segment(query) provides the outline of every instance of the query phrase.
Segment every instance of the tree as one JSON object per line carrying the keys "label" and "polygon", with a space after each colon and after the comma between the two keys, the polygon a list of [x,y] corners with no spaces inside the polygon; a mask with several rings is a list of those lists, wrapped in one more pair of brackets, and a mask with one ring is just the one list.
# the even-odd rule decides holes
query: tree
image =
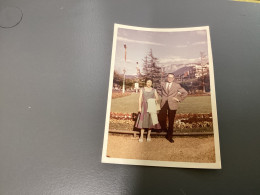
{"label": "tree", "polygon": [[198,78],[199,85],[199,89],[202,90],[203,90],[204,94],[206,92],[210,92],[210,80],[209,73],[208,73],[203,76]]}
{"label": "tree", "polygon": [[[161,67],[158,66],[159,61],[158,58],[154,57],[152,50],[151,48],[148,54],[143,60],[143,76],[150,78],[153,80],[153,87],[158,90],[160,90],[161,86],[160,84],[162,76],[162,72]],[[144,80],[144,77],[143,78]]]}
{"label": "tree", "polygon": [[203,53],[205,52],[200,52],[201,60],[202,75],[202,89],[205,94],[206,90],[205,79],[205,74],[207,73],[204,72],[204,68],[207,63],[207,56]]}
{"label": "tree", "polygon": [[121,75],[115,70],[114,72],[114,76],[113,83],[118,85],[121,86],[122,86],[123,82],[123,76]]}
{"label": "tree", "polygon": [[134,80],[132,79],[126,79],[125,84],[127,89],[128,88],[129,89],[134,87]]}

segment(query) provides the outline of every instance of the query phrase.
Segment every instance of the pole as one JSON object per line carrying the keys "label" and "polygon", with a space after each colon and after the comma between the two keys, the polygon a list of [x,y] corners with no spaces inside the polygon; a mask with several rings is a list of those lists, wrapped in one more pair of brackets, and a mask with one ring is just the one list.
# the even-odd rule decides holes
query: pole
{"label": "pole", "polygon": [[[137,71],[137,82],[139,86],[139,74],[140,70],[139,67],[138,62],[136,62],[137,66],[136,65]],[[136,85],[135,88],[136,86],[136,93],[138,93],[138,89]]]}
{"label": "pole", "polygon": [[201,52],[201,60],[202,74],[202,83],[203,89],[203,93],[205,93],[205,87],[204,74],[204,69],[203,65],[204,67],[203,59],[204,55],[203,57],[203,52]]}
{"label": "pole", "polygon": [[123,79],[123,88],[122,93],[125,93],[125,67],[123,71],[124,72]]}
{"label": "pole", "polygon": [[126,44],[124,44],[125,51],[124,62],[124,67],[123,71],[124,75],[123,80],[123,88],[122,93],[125,93],[125,76],[126,68],[125,70],[126,62],[126,47],[127,49]]}

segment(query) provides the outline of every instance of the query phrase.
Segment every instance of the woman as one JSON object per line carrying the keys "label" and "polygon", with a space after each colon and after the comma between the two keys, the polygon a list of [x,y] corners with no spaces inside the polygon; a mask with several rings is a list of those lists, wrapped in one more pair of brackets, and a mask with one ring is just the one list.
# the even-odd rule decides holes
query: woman
{"label": "woman", "polygon": [[[151,103],[159,104],[159,100],[157,92],[153,87],[152,89],[152,80],[148,78],[145,81],[146,86],[140,90],[139,103],[139,107],[138,111],[141,113],[138,116],[135,127],[141,129],[141,134],[139,140],[139,142],[143,142],[143,139],[144,129],[148,129],[147,140],[147,141],[151,141],[151,129],[161,129],[160,125],[158,121],[156,108],[155,107],[155,111],[151,112],[150,113],[151,109],[149,109],[149,113],[148,111],[148,101],[150,108],[154,108],[154,107]],[[153,101],[154,98],[154,103]]]}

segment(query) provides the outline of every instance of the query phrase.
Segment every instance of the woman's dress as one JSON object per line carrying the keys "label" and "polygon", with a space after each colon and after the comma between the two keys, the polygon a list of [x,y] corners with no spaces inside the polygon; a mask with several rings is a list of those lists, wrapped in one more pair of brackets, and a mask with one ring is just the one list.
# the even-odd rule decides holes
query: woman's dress
{"label": "woman's dress", "polygon": [[147,112],[148,105],[147,100],[150,98],[155,98],[155,89],[153,89],[149,92],[145,91],[144,87],[143,89],[142,87],[142,98],[141,109],[141,113],[139,113],[137,119],[135,127],[141,129],[145,128],[152,129],[161,129],[160,123],[153,125],[151,116],[149,112]]}

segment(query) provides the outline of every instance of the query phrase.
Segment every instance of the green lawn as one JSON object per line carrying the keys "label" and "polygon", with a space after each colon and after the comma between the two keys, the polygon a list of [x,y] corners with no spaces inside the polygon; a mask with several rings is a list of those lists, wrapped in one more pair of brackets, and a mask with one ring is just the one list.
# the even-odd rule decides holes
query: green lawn
{"label": "green lawn", "polygon": [[[210,113],[212,112],[211,107],[211,101],[210,96],[188,96],[183,102],[179,104],[179,108],[176,113]],[[120,112],[127,113],[138,112],[138,102],[139,94],[134,93],[129,96],[127,96],[120,98],[112,99],[111,106],[111,112]]]}

